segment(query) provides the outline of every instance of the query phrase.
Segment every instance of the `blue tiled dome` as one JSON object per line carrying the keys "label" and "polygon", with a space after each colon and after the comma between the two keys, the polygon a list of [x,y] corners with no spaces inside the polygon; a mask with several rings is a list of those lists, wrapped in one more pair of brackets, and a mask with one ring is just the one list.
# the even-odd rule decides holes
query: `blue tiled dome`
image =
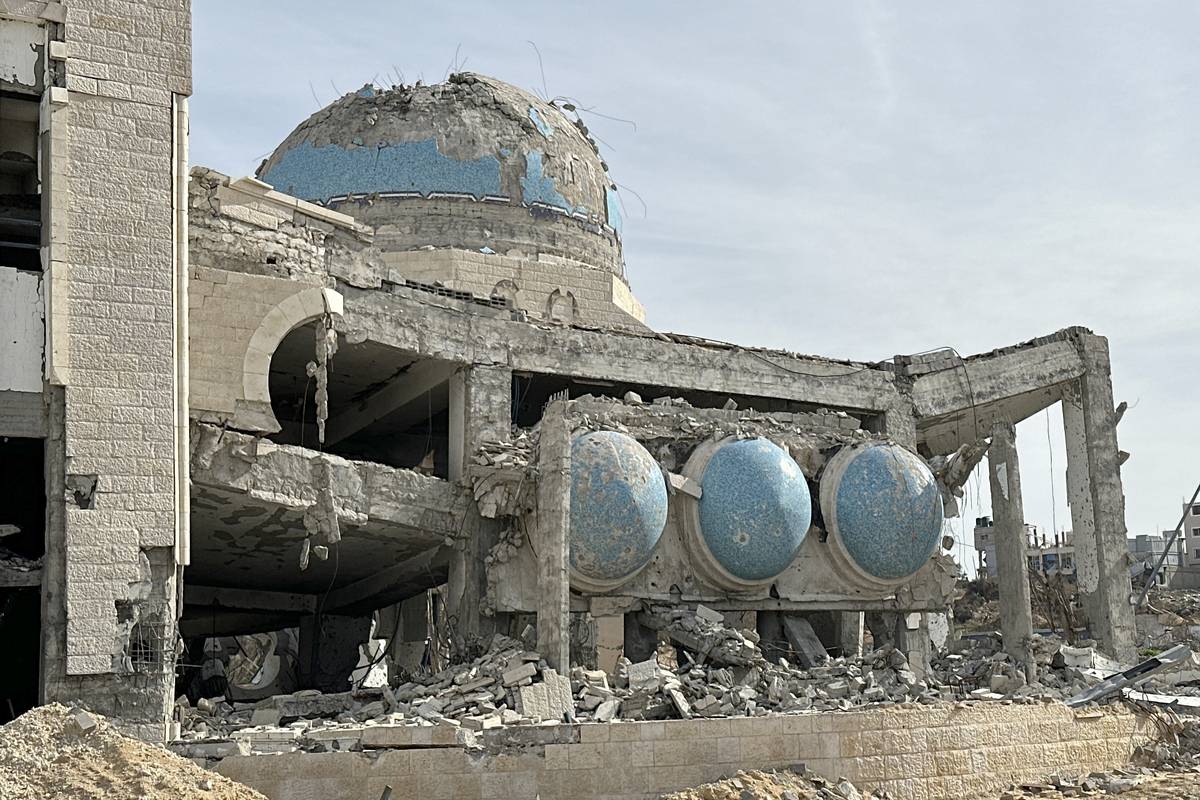
{"label": "blue tiled dome", "polygon": [[618,432],[602,431],[580,435],[573,440],[571,452],[570,567],[586,579],[602,582],[616,582],[630,577],[649,561],[666,525],[668,497],[662,472],[653,457],[632,437]]}
{"label": "blue tiled dome", "polygon": [[827,469],[825,480],[834,482],[827,488],[822,486],[822,511],[831,534],[838,537],[847,554],[859,568],[873,577],[886,580],[900,579],[913,574],[929,560],[940,538],[943,518],[942,498],[934,475],[922,459],[905,448],[892,444],[876,444],[840,452],[835,458],[841,462],[836,470]]}
{"label": "blue tiled dome", "polygon": [[805,476],[789,454],[768,440],[758,438],[730,442],[719,447],[708,462],[702,477],[703,494],[699,502],[700,531],[704,545],[724,570],[742,581],[764,581],[781,573],[794,560],[811,523],[811,499]]}

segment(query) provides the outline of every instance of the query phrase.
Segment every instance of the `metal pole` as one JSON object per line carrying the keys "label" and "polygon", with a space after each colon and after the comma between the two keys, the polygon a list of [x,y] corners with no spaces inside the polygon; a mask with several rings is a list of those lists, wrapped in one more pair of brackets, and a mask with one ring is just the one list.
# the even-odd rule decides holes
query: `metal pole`
{"label": "metal pole", "polygon": [[1150,589],[1154,584],[1157,576],[1167,556],[1173,548],[1190,510],[1200,495],[1200,485],[1198,485],[1190,500],[1187,504],[1179,521],[1149,577],[1135,604],[1135,609],[1140,608],[1144,603]]}

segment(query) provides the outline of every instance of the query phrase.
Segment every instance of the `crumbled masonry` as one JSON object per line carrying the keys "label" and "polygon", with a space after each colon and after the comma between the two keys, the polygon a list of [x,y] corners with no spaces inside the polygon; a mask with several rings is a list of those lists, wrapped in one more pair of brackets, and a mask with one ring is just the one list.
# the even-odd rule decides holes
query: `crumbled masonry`
{"label": "crumbled masonry", "polygon": [[844,779],[835,782],[829,781],[817,775],[802,775],[786,771],[768,772],[756,771],[740,772],[730,778],[662,796],[662,800],[815,800],[892,800],[888,792],[862,793],[850,782]]}
{"label": "crumbled masonry", "polygon": [[1099,680],[1097,676],[1064,664],[1054,639],[1040,636],[1034,646],[1039,662],[1039,681],[1030,684],[993,638],[958,643],[958,652],[943,652],[934,661],[929,679],[918,679],[903,653],[890,646],[851,659],[835,658],[825,666],[805,669],[765,658],[754,633],[726,627],[707,607],[694,611],[655,609],[646,614],[665,642],[655,657],[635,664],[622,658],[616,675],[575,667],[564,677],[522,642],[497,635],[487,653],[472,662],[391,687],[326,694],[306,690],[253,703],[201,700],[194,708],[181,699],[176,709],[184,733],[174,747],[183,754],[210,757],[250,752],[321,751],[355,746],[372,726],[446,727],[459,731],[459,742],[469,746],[474,732],[510,726],[535,726],[541,723],[735,717],[853,710],[888,705],[992,701],[1011,703],[1058,702]]}

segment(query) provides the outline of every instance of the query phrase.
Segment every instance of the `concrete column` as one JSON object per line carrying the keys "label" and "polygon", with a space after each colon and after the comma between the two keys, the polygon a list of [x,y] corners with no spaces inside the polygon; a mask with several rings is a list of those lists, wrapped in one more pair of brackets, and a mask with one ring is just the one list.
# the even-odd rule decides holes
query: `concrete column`
{"label": "concrete column", "polygon": [[[511,428],[511,369],[502,366],[474,365],[454,373],[449,382],[449,454],[448,473],[451,481],[468,482],[467,469],[478,446],[485,441],[500,441],[508,438]],[[451,558],[447,587],[447,609],[456,626],[454,633],[456,649],[466,652],[474,644],[481,644],[494,633],[493,619],[483,613],[486,601],[487,578],[483,560],[498,540],[501,523],[497,520],[481,518],[473,504],[467,512],[467,524]]]}
{"label": "concrete column", "polygon": [[480,443],[487,441],[503,441],[508,439],[511,430],[512,408],[512,370],[506,366],[484,365],[473,365],[454,373],[449,382],[449,479],[460,480]]}
{"label": "concrete column", "polygon": [[838,617],[838,625],[839,643],[843,657],[857,657],[862,655],[864,623],[864,612],[839,612]]}
{"label": "concrete column", "polygon": [[1086,372],[1064,395],[1063,407],[1068,463],[1068,493],[1072,509],[1073,537],[1079,563],[1081,546],[1083,557],[1077,579],[1082,604],[1088,614],[1092,632],[1107,653],[1126,663],[1134,663],[1137,657],[1135,628],[1125,522],[1125,504],[1122,486],[1107,339],[1084,332],[1078,335],[1077,342]]}
{"label": "concrete column", "polygon": [[932,657],[932,648],[928,622],[928,615],[924,612],[911,612],[898,614],[897,648],[903,651],[909,663],[909,669],[922,681],[927,677]]}
{"label": "concrete column", "polygon": [[566,405],[564,401],[554,401],[548,405],[541,423],[538,459],[537,509],[533,544],[538,560],[537,638],[539,652],[553,668],[565,672],[569,667],[569,521],[571,492],[569,431],[566,418]]}
{"label": "concrete column", "polygon": [[1077,383],[1065,392],[1061,405],[1064,424],[1066,459],[1066,488],[1072,523],[1072,543],[1075,549],[1076,583],[1079,599],[1088,620],[1100,619],[1099,598],[1100,571],[1095,532],[1095,521],[1087,456],[1087,447],[1080,388]]}
{"label": "concrete column", "polygon": [[1026,665],[1027,670],[1034,668],[1030,643],[1032,626],[1026,540],[1018,459],[1015,440],[1015,428],[1011,423],[997,422],[993,427],[988,458],[999,588],[1002,636],[1005,650],[1015,661]]}

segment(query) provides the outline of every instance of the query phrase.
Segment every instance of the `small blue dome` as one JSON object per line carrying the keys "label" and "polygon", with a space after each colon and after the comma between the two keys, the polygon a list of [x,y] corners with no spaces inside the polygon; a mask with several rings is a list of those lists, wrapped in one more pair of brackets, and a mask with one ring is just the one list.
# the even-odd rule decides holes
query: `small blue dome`
{"label": "small blue dome", "polygon": [[718,448],[705,467],[702,481],[703,493],[699,502],[699,519],[702,538],[710,553],[727,572],[744,581],[763,581],[778,575],[793,561],[805,537],[811,521],[811,499],[805,476],[789,454],[768,440],[758,438],[731,442]]}
{"label": "small blue dome", "polygon": [[625,434],[609,431],[582,434],[573,440],[571,448],[570,567],[583,577],[604,582],[618,581],[630,577],[649,561],[666,525],[668,498],[664,478],[657,462],[636,440]]}
{"label": "small blue dome", "polygon": [[827,522],[836,520],[834,531],[855,563],[868,574],[886,580],[906,577],[916,572],[929,560],[940,538],[943,516],[942,498],[932,471],[918,456],[898,445],[879,444],[852,451],[832,490],[834,509],[823,509]]}

